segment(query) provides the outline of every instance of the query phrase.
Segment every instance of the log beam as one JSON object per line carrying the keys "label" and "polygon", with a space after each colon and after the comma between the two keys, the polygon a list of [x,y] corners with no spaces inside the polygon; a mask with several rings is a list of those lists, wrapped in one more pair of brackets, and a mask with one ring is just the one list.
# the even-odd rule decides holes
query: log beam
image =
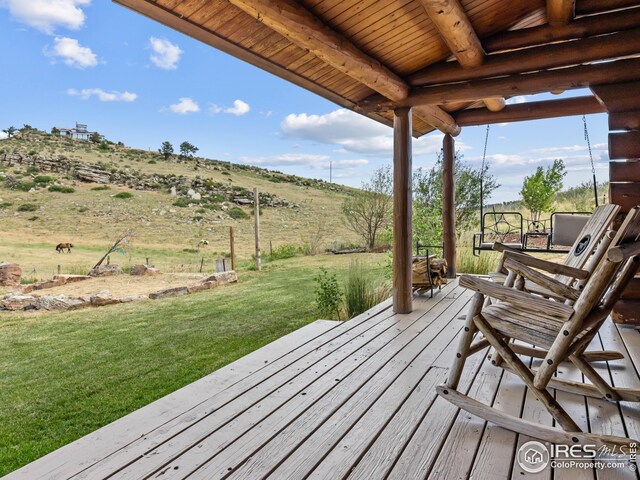
{"label": "log beam", "polygon": [[575,9],[576,11],[576,15],[590,15],[606,11],[637,6],[637,0],[579,0],[576,5]]}
{"label": "log beam", "polygon": [[453,116],[458,126],[472,126],[501,123],[536,120],[541,119],[590,114],[607,112],[605,108],[594,96],[582,96],[564,99],[543,101],[509,105],[499,112],[494,112],[487,109],[475,109],[463,110]]}
{"label": "log beam", "polygon": [[444,253],[445,259],[447,263],[447,278],[456,278],[456,245],[455,212],[455,173],[454,169],[455,161],[455,143],[452,136],[446,134],[443,140],[443,164],[442,205],[442,214]]}
{"label": "log beam", "polygon": [[442,62],[426,68],[409,76],[409,83],[413,86],[420,86],[462,81],[514,74],[553,68],[572,66],[578,64],[617,58],[640,53],[640,28],[604,36],[588,38],[504,53],[488,55],[483,64],[473,69],[466,69],[452,62]]}
{"label": "log beam", "polygon": [[412,196],[411,183],[412,161],[412,141],[411,108],[399,108],[394,111],[394,174],[393,193],[394,199],[393,206],[393,308],[396,313],[410,313],[412,309]]}
{"label": "log beam", "polygon": [[[622,60],[550,70],[533,73],[514,75],[504,77],[416,88],[408,98],[401,102],[397,102],[395,106],[442,105],[452,102],[465,101],[474,101],[486,97],[524,95],[542,93],[557,89],[569,90],[612,83],[630,82],[636,80],[640,77],[640,58],[632,58]],[[360,109],[371,111],[378,111],[389,110],[394,107],[388,100],[377,96],[372,96],[360,103]]]}
{"label": "log beam", "polygon": [[554,27],[568,24],[573,19],[575,11],[575,0],[547,0],[547,17],[549,25]]}
{"label": "log beam", "polygon": [[413,109],[413,114],[425,121],[442,132],[454,136],[458,136],[462,130],[456,123],[452,116],[441,108],[434,105],[421,105],[423,106],[418,106]]}
{"label": "log beam", "polygon": [[[499,51],[523,48],[555,42],[611,33],[619,31],[637,28],[640,23],[640,8],[635,0],[636,7],[621,11],[606,13],[576,19],[567,25],[555,27],[544,25],[500,33],[482,40],[486,52],[491,53]],[[582,3],[578,2],[577,7]]]}
{"label": "log beam", "polygon": [[[481,43],[474,29],[459,0],[421,0],[424,9],[445,42],[458,61],[459,65],[465,69],[472,69],[482,64],[485,57],[485,53]],[[492,98],[483,100],[488,109],[498,111],[505,107],[504,98]]]}

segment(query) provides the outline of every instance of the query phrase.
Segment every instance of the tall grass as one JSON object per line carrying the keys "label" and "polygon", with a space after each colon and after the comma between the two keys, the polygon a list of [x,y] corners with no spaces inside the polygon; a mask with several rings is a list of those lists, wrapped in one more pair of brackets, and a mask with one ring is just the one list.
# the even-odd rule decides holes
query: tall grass
{"label": "tall grass", "polygon": [[366,311],[386,299],[391,295],[391,288],[388,283],[373,276],[358,259],[351,262],[344,288],[344,309],[346,314],[346,318],[352,318]]}
{"label": "tall grass", "polygon": [[460,246],[457,251],[457,257],[456,268],[459,273],[474,274],[478,274],[485,275],[496,270],[500,255],[498,252],[482,252],[479,257],[473,255],[472,247],[468,246]]}

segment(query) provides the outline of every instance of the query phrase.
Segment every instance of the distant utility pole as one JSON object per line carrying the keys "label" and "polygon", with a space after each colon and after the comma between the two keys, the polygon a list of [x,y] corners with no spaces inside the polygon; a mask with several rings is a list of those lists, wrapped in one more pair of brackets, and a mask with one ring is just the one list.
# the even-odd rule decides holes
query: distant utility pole
{"label": "distant utility pole", "polygon": [[332,160],[330,160],[330,183],[332,183]]}
{"label": "distant utility pole", "polygon": [[254,206],[255,228],[255,252],[256,270],[259,271],[261,270],[261,260],[260,237],[260,218],[259,193],[257,188],[254,188]]}

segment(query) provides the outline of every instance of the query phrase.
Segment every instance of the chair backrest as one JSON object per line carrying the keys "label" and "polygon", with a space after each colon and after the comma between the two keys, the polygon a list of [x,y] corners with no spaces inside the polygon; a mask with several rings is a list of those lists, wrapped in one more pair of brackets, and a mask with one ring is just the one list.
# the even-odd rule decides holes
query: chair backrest
{"label": "chair backrest", "polygon": [[[624,267],[627,262],[614,262],[608,259],[605,255],[586,282],[583,289],[574,305],[575,317],[583,319],[595,308],[599,306],[603,299],[607,291],[615,281],[617,273]],[[640,207],[634,207],[627,215],[621,226],[618,230],[609,247],[609,250],[615,247],[638,241],[640,238]]]}
{"label": "chair backrest", "polygon": [[559,213],[554,215],[553,228],[551,235],[551,243],[555,246],[569,246],[574,244],[581,237],[580,234],[591,217],[586,215],[561,214]]}
{"label": "chair backrest", "polygon": [[[605,204],[596,208],[591,216],[587,218],[570,251],[565,258],[564,265],[577,268],[584,268],[590,258],[604,238],[612,222],[620,210],[620,206],[613,204]],[[564,283],[569,284],[574,281],[571,277],[556,275],[555,278]],[[558,226],[554,226],[554,231],[557,227]]]}

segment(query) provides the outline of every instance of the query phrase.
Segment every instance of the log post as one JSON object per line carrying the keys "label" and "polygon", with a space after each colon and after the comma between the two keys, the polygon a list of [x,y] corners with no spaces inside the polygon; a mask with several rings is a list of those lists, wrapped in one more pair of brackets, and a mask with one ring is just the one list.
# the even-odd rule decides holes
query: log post
{"label": "log post", "polygon": [[235,227],[231,226],[229,231],[230,241],[230,249],[231,265],[231,269],[235,271],[235,237],[234,228]]}
{"label": "log post", "polygon": [[393,228],[394,240],[393,263],[393,306],[394,312],[403,314],[412,312],[412,192],[411,185],[412,163],[412,137],[411,108],[399,108],[394,111],[394,177]]}
{"label": "log post", "polygon": [[453,136],[446,134],[443,141],[443,158],[442,211],[444,254],[447,264],[447,278],[456,278],[456,241],[455,218],[455,174],[454,170],[455,158],[455,145]]}
{"label": "log post", "polygon": [[255,229],[255,254],[256,270],[259,271],[261,270],[261,260],[260,237],[260,217],[259,194],[258,189],[254,187],[254,207]]}

